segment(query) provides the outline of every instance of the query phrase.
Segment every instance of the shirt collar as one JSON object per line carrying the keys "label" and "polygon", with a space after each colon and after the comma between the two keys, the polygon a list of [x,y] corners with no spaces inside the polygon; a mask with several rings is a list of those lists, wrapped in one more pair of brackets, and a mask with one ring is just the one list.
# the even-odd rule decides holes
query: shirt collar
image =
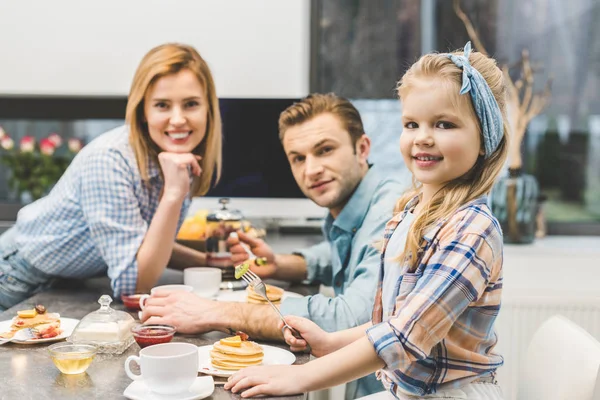
{"label": "shirt collar", "polygon": [[[427,230],[423,236],[423,239],[428,242],[432,241],[439,231],[446,223],[451,216],[456,213],[452,213],[451,215],[438,221],[437,223]],[[459,208],[456,212],[460,211],[470,206],[474,205],[487,204],[487,199],[485,196],[473,200],[465,204]],[[417,195],[407,203],[404,209],[404,213],[411,211],[418,204],[419,200],[419,195]]]}
{"label": "shirt collar", "polygon": [[326,227],[334,226],[346,232],[353,234],[360,228],[369,209],[373,194],[381,182],[381,176],[378,169],[374,166],[371,166],[363,178],[345,206],[335,220],[329,213],[326,220]]}

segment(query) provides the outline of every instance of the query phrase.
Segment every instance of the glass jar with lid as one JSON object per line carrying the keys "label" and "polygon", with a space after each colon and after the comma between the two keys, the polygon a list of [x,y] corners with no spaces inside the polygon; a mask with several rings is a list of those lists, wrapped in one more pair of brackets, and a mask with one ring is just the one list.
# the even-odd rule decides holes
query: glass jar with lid
{"label": "glass jar with lid", "polygon": [[67,341],[74,343],[82,343],[91,344],[97,347],[99,353],[120,354],[124,352],[134,341],[133,335],[130,329],[135,325],[135,321],[133,317],[125,312],[113,309],[109,306],[113,299],[107,295],[102,295],[98,301],[100,305],[99,310],[89,313],[81,320]]}
{"label": "glass jar with lid", "polygon": [[234,267],[232,262],[227,240],[231,232],[242,229],[243,219],[242,213],[238,210],[228,208],[229,198],[222,198],[218,200],[222,208],[213,211],[206,217],[207,225],[206,254],[206,262],[207,266],[221,269],[222,273],[222,278],[221,289],[243,289],[247,286],[244,281],[234,279]]}

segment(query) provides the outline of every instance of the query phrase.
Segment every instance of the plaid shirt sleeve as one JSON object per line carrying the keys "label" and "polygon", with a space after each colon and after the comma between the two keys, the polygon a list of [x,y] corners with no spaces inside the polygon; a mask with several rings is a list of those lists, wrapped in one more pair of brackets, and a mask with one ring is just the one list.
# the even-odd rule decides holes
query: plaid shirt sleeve
{"label": "plaid shirt sleeve", "polygon": [[132,167],[121,154],[113,150],[103,149],[90,156],[83,168],[82,174],[85,178],[80,185],[80,200],[83,213],[89,227],[91,237],[108,267],[108,275],[111,281],[111,286],[116,297],[123,293],[135,293],[137,281],[137,263],[136,256],[148,228],[147,222],[142,218],[139,201],[135,192],[135,176],[132,172]]}
{"label": "plaid shirt sleeve", "polygon": [[[463,233],[442,244],[428,261],[425,268],[415,273],[404,274],[399,296],[408,294],[401,310],[397,310],[394,318],[371,327],[367,332],[368,336],[380,358],[386,363],[385,369],[405,380],[419,379],[410,374],[411,364],[428,356],[435,345],[445,338],[457,319],[470,304],[481,296],[487,286],[496,255],[492,247],[481,234]],[[462,329],[468,330],[469,326]]]}

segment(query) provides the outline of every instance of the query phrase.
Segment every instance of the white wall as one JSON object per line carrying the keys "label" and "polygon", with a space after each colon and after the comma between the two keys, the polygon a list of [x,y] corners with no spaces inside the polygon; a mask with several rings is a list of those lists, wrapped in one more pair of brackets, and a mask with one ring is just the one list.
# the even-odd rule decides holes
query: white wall
{"label": "white wall", "polygon": [[309,88],[309,0],[110,0],[96,1],[66,0],[0,1],[0,95],[53,95],[122,96],[128,93],[130,82],[139,61],[149,49],[164,42],[177,41],[193,45],[207,60],[215,76],[219,97],[248,98],[292,98],[307,95]]}

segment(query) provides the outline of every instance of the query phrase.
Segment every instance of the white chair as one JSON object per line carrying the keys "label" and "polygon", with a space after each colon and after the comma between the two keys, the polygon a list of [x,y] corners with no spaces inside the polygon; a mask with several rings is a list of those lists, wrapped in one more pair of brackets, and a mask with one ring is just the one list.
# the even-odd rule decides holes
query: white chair
{"label": "white chair", "polygon": [[544,322],[534,335],[528,349],[525,361],[519,381],[518,400],[600,400],[600,343],[581,327],[563,316],[555,315]]}

